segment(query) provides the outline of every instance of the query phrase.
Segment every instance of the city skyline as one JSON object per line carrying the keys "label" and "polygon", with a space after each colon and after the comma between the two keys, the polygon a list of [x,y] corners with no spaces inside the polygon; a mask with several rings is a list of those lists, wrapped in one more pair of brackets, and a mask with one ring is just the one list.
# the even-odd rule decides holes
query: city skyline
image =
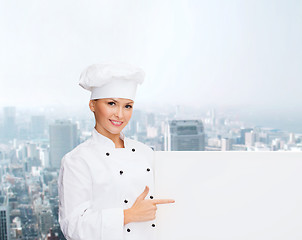
{"label": "city skyline", "polygon": [[[122,130],[134,137],[138,133],[135,131],[140,131],[142,135],[143,139],[154,138],[159,138],[165,135],[163,128],[163,124],[167,126],[169,121],[200,122],[204,128],[206,135],[208,134],[212,137],[225,138],[229,138],[229,131],[235,131],[234,133],[240,129],[249,129],[258,131],[262,129],[265,131],[279,132],[281,134],[295,134],[298,138],[302,135],[302,131],[299,131],[301,124],[297,122],[298,126],[293,125],[291,121],[286,123],[290,125],[291,129],[287,129],[288,125],[282,126],[282,122],[278,122],[280,124],[278,128],[273,124],[269,124],[271,118],[262,120],[262,124],[258,124],[252,113],[244,115],[233,109],[220,109],[210,108],[203,111],[191,111],[179,105],[174,108],[171,108],[167,111],[151,112],[144,109],[136,108],[133,113],[128,125]],[[29,141],[33,140],[46,141],[46,137],[51,139],[50,129],[60,123],[58,126],[67,123],[67,126],[72,125],[75,131],[79,131],[77,138],[84,132],[91,131],[95,125],[95,121],[93,115],[90,111],[78,113],[65,108],[59,109],[53,108],[52,111],[39,112],[27,111],[22,111],[14,106],[9,108],[9,106],[2,109],[0,116],[0,126],[2,130],[0,131],[4,145],[6,140]],[[146,128],[150,122],[152,128],[150,137]],[[79,144],[79,140],[74,139],[72,145]],[[69,127],[67,127],[66,137],[69,138]],[[155,135],[155,122],[158,129]],[[237,133],[232,137],[241,135]],[[289,116],[285,116],[285,120],[289,118]],[[133,130],[137,128],[141,130]]]}
{"label": "city skyline", "polygon": [[[249,106],[244,107],[228,106],[224,107],[215,105],[213,106],[204,106],[206,107],[188,105],[158,104],[154,103],[144,104],[139,102],[135,102],[133,111],[143,111],[157,114],[168,113],[177,113],[180,118],[189,119],[199,119],[213,109],[219,114],[232,119],[244,121],[248,125],[252,126],[269,127],[291,132],[302,133],[302,111],[297,111],[291,107],[281,109],[277,107],[273,108],[261,108]],[[4,107],[16,107],[17,111],[17,116],[30,115],[28,114],[37,115],[44,115],[50,118],[64,119],[77,117],[91,119],[89,120],[94,120],[94,115],[90,110],[88,104],[89,100],[87,100],[87,104],[83,104],[70,106],[63,105],[61,106],[57,105],[39,106],[34,107],[30,106],[20,107],[9,105]],[[0,123],[3,116],[3,111],[0,111]]]}
{"label": "city skyline", "polygon": [[[0,209],[4,217],[2,222],[5,227],[2,232],[7,240],[28,239],[58,240],[64,239],[58,221],[59,200],[58,195],[58,172],[63,156],[90,138],[94,124],[94,119],[85,114],[75,114],[65,109],[65,115],[55,109],[51,112],[45,112],[45,114],[29,112],[21,112],[15,107],[4,107],[0,119],[0,199],[9,199],[9,201],[0,201]],[[230,112],[210,109],[197,117],[186,113],[195,113],[191,110],[178,106],[171,111],[157,113],[147,112],[142,109],[137,109],[133,113],[131,120],[122,131],[128,137],[145,144],[156,151],[231,151],[266,152],[270,151],[279,152],[302,152],[302,133],[290,132],[268,127],[261,127],[248,124],[241,120],[236,115],[234,111]]]}

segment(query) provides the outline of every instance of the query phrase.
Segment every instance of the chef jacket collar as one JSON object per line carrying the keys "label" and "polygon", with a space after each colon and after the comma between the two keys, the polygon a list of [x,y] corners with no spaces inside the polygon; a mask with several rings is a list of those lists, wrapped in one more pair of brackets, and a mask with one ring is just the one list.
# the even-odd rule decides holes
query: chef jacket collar
{"label": "chef jacket collar", "polygon": [[[115,148],[115,143],[109,138],[105,136],[100,133],[94,128],[93,127],[92,133],[92,137],[93,139],[102,143],[107,146],[110,146],[111,148]],[[127,147],[127,142],[126,138],[127,139],[122,131],[121,130],[119,138],[120,137],[124,142],[124,145],[126,149]]]}

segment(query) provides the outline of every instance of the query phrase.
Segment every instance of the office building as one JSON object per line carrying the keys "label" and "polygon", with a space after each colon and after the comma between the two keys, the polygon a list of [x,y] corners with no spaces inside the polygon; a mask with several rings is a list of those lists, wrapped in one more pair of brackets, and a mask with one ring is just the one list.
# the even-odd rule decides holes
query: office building
{"label": "office building", "polygon": [[0,196],[0,239],[3,240],[10,240],[10,218],[8,201],[7,196],[1,195]]}
{"label": "office building", "polygon": [[245,145],[249,147],[253,146],[255,145],[256,137],[256,133],[253,131],[249,132],[246,132],[245,135]]}
{"label": "office building", "polygon": [[165,150],[172,151],[204,151],[205,147],[205,136],[203,124],[200,120],[173,120],[168,122],[167,128],[167,132],[165,135]]}
{"label": "office building", "polygon": [[245,142],[245,133],[250,132],[254,129],[250,128],[243,128],[241,129],[240,130],[240,139],[239,144],[243,144],[244,146]]}
{"label": "office building", "polygon": [[3,116],[3,120],[2,131],[0,132],[1,136],[1,138],[5,143],[14,139],[17,137],[16,115],[16,108],[14,107],[4,107],[3,110],[4,114]]}
{"label": "office building", "polygon": [[57,120],[53,125],[52,123],[49,127],[50,145],[50,153],[49,158],[51,167],[55,169],[59,169],[60,167],[61,160],[63,156],[77,146],[78,143],[77,130],[76,124],[74,124],[69,121],[61,120]]}
{"label": "office building", "polygon": [[52,227],[53,225],[53,217],[51,209],[50,209],[46,207],[45,208],[40,211],[42,212],[39,212],[39,219],[40,229],[43,235],[47,235],[47,234]]}
{"label": "office building", "polygon": [[232,139],[226,138],[222,138],[221,141],[221,151],[231,151],[232,149]]}

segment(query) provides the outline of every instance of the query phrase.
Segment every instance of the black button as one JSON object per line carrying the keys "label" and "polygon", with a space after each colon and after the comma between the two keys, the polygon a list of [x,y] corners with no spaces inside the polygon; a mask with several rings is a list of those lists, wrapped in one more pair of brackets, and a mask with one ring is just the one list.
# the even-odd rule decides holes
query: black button
{"label": "black button", "polygon": [[155,224],[152,224],[152,227],[155,227]]}
{"label": "black button", "polygon": [[122,169],[120,172],[120,175],[124,174],[123,173]]}
{"label": "black button", "polygon": [[109,156],[111,154],[107,152],[106,155]]}
{"label": "black button", "polygon": [[135,149],[133,147],[132,151],[135,152]]}
{"label": "black button", "polygon": [[150,199],[153,199],[153,196],[150,196]]}
{"label": "black button", "polygon": [[150,168],[147,168],[148,173],[150,170]]}
{"label": "black button", "polygon": [[132,231],[128,228],[127,231],[128,232]]}
{"label": "black button", "polygon": [[125,199],[124,202],[127,203],[128,203],[128,200]]}

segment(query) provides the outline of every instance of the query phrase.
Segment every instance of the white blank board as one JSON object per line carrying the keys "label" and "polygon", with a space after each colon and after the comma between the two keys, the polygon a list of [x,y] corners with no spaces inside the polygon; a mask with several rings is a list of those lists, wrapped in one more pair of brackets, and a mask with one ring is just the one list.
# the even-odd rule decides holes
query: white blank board
{"label": "white blank board", "polygon": [[173,198],[176,203],[158,205],[156,218],[157,226],[157,240],[256,240],[271,240],[302,239],[302,153],[298,152],[184,152],[155,152],[155,198]]}

